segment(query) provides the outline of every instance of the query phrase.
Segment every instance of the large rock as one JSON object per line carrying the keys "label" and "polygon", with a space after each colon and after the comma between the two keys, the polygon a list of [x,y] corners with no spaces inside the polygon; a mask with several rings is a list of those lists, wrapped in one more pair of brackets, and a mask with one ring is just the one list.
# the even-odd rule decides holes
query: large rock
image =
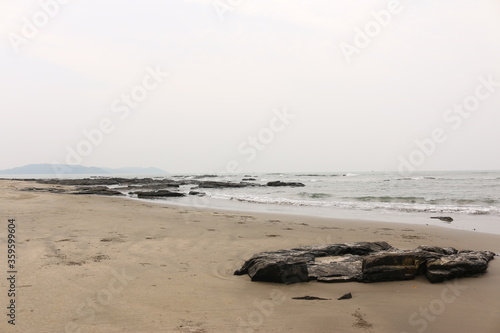
{"label": "large rock", "polygon": [[[234,275],[239,275],[248,274],[253,281],[262,281],[282,283],[291,283],[308,281],[317,279],[324,282],[349,281],[360,279],[362,262],[360,255],[364,255],[378,251],[391,249],[392,247],[385,242],[359,242],[355,243],[335,244],[302,247],[289,250],[282,250],[270,252],[265,252],[255,255],[244,263],[241,269],[236,271]],[[317,261],[316,258],[323,258]],[[347,255],[346,257],[337,257]]]}
{"label": "large rock", "polygon": [[425,265],[428,258],[435,256],[435,255],[423,251],[419,252],[382,252],[378,254],[370,255],[366,256],[363,260],[362,271],[362,278],[363,282],[377,282],[384,281],[407,280],[414,279],[417,274],[422,274],[425,270]]}
{"label": "large rock", "polygon": [[426,276],[430,282],[434,283],[461,277],[472,276],[476,276],[482,274],[486,271],[489,262],[494,258],[495,254],[489,251],[471,252],[473,251],[460,251],[459,253],[434,259],[427,261],[427,267]]}
{"label": "large rock", "polygon": [[399,250],[384,242],[358,242],[356,243],[334,244],[301,247],[288,250],[283,250],[268,252],[263,252],[255,255],[244,263],[242,267],[233,274],[238,275],[248,274],[252,281],[262,281],[280,283],[291,283],[315,280],[322,282],[345,282],[349,281],[370,282],[405,280],[413,279],[415,276],[425,274],[431,282],[439,282],[457,277],[478,275],[485,272],[489,261],[493,259],[495,254],[488,251],[458,251],[453,248],[445,248],[433,246],[420,246],[413,250]]}

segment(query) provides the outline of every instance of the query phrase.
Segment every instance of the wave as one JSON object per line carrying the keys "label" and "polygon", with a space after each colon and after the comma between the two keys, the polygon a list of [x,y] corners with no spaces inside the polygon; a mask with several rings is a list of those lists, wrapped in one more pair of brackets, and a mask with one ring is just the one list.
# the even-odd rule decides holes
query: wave
{"label": "wave", "polygon": [[[490,207],[469,205],[459,206],[451,204],[442,204],[440,205],[420,203],[390,202],[362,201],[336,201],[314,200],[302,200],[283,198],[275,198],[259,196],[254,196],[242,195],[238,196],[222,195],[217,195],[216,198],[223,199],[228,199],[243,202],[264,204],[285,205],[307,207],[320,207],[371,211],[376,210],[394,211],[412,213],[452,213],[474,215],[486,215],[493,214],[500,215],[500,207]],[[310,193],[304,192],[304,196],[308,196]]]}
{"label": "wave", "polygon": [[300,191],[299,196],[303,197],[307,197],[310,198],[315,199],[328,198],[333,196],[331,194],[323,193],[313,193],[305,192],[301,192]]}
{"label": "wave", "polygon": [[362,196],[360,197],[344,197],[344,199],[350,200],[354,200],[364,202],[379,202],[386,203],[390,202],[399,203],[422,204],[437,205],[445,205],[454,204],[462,206],[465,205],[478,205],[489,204],[489,205],[498,203],[498,200],[493,199],[489,198],[467,199],[453,199],[445,198],[431,199],[427,199],[423,197],[413,197],[409,196],[405,197],[397,196],[393,197],[389,196]]}

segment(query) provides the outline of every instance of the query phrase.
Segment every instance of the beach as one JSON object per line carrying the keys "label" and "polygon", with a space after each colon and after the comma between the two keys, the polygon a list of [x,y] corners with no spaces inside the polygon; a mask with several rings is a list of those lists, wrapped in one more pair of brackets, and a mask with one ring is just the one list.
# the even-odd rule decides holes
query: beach
{"label": "beach", "polygon": [[[487,273],[477,278],[464,278],[446,283],[431,284],[422,275],[414,280],[365,284],[355,282],[331,284],[312,282],[289,285],[251,282],[249,276],[234,276],[233,272],[255,253],[318,244],[366,241],[385,241],[399,249],[412,249],[420,245],[433,245],[460,249],[487,250],[500,253],[500,235],[458,230],[430,225],[421,225],[263,213],[172,206],[165,202],[157,203],[114,197],[19,191],[27,187],[58,187],[20,181],[0,180],[2,258],[0,269],[4,277],[7,273],[7,247],[5,243],[8,219],[15,219],[17,248],[16,303],[16,325],[11,325],[4,314],[0,323],[0,332],[317,332],[500,332],[500,261],[498,257],[490,263]],[[330,300],[296,300],[292,297],[315,296]],[[0,286],[3,296],[8,292],[7,280],[3,277]],[[7,313],[8,299],[2,296],[0,307]],[[336,299],[350,292],[354,298],[346,300]]]}

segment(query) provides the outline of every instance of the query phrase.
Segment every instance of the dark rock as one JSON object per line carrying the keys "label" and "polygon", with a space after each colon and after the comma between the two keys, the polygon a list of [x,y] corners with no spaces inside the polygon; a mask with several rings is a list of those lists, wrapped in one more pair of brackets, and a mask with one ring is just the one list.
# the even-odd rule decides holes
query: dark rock
{"label": "dark rock", "polygon": [[442,255],[450,255],[458,253],[456,249],[451,247],[445,248],[435,246],[431,246],[423,245],[416,248],[415,251],[422,251],[426,252],[435,253]]}
{"label": "dark rock", "polygon": [[397,250],[385,242],[358,242],[356,243],[334,244],[301,247],[288,250],[282,250],[270,252],[263,252],[255,255],[244,263],[242,267],[233,274],[238,275],[248,274],[253,281],[263,281],[281,283],[291,283],[315,280],[319,282],[344,282],[348,281],[369,282],[404,280],[412,279],[419,275],[425,274],[431,282],[438,282],[457,277],[478,275],[485,272],[489,262],[496,255],[492,252],[486,251],[477,252],[468,250],[458,251],[453,248],[444,248],[433,246],[420,246],[413,250]]}
{"label": "dark rock", "polygon": [[[354,255],[362,255],[372,252],[393,248],[385,242],[359,242],[357,243],[336,244],[313,246],[309,246],[297,248],[290,250],[283,250],[271,252],[265,252],[255,255],[244,263],[241,269],[236,271],[234,275],[240,275],[247,274],[251,277],[252,281],[265,281],[290,284],[288,283],[302,282],[317,279],[321,277],[326,282],[345,281],[358,279],[361,275],[361,259],[355,257]],[[316,257],[328,257],[341,256],[343,255],[353,255],[352,257],[347,257],[342,260],[332,260],[333,264],[328,265],[327,260],[322,263],[314,261]],[[343,272],[349,275],[340,275]]]}
{"label": "dark rock", "polygon": [[493,259],[495,255],[493,252],[487,251],[474,252],[464,251],[458,252],[460,253],[429,260],[427,263],[426,275],[429,281],[433,283],[440,282],[456,278],[471,276],[476,276],[485,273],[487,269],[489,261]]}
{"label": "dark rock", "polygon": [[198,183],[198,188],[241,188],[258,185],[256,184],[242,182],[238,183],[227,182],[211,181],[210,181],[203,181]]}
{"label": "dark rock", "polygon": [[344,295],[339,298],[338,299],[338,300],[351,299],[352,299],[352,294],[350,293],[348,293]]}
{"label": "dark rock", "polygon": [[379,254],[369,255],[363,259],[362,272],[362,281],[367,282],[394,281],[399,280],[409,280],[414,279],[417,274],[422,274],[425,269],[425,264],[427,259],[433,255],[423,251],[420,252],[384,252]]}
{"label": "dark rock", "polygon": [[168,191],[169,190],[157,190],[159,191],[145,192],[131,192],[131,194],[137,194],[138,198],[144,198],[165,197],[184,197],[185,195],[184,193]]}
{"label": "dark rock", "polygon": [[299,256],[293,256],[286,257],[278,255],[275,256],[271,255],[270,256],[264,255],[251,258],[252,263],[241,269],[235,272],[235,275],[242,275],[246,273],[249,275],[252,281],[262,281],[279,283],[290,284],[298,282],[305,282],[309,281],[307,265],[306,259],[307,260],[312,258],[308,258]]}
{"label": "dark rock", "polygon": [[258,179],[254,178],[243,178],[242,181],[255,181]]}
{"label": "dark rock", "polygon": [[345,282],[358,281],[361,279],[362,271],[362,257],[350,255],[344,255],[346,256],[328,259],[328,258],[321,258],[324,260],[315,260],[315,262],[308,265],[308,269],[310,278],[315,279],[319,282],[331,283],[338,282]]}
{"label": "dark rock", "polygon": [[304,296],[300,297],[294,297],[291,299],[298,300],[332,300],[330,299],[324,298],[312,296]]}
{"label": "dark rock", "polygon": [[118,191],[112,190],[104,186],[99,186],[95,187],[83,188],[78,188],[77,190],[67,193],[78,195],[97,195],[114,196],[118,196],[123,195],[122,193]]}
{"label": "dark rock", "polygon": [[206,193],[197,191],[191,191],[190,190],[189,195],[195,196],[199,196],[201,197],[206,196]]}
{"label": "dark rock", "polygon": [[431,219],[438,219],[442,221],[447,222],[449,223],[453,221],[453,218],[449,217],[438,216],[436,217],[431,217]]}
{"label": "dark rock", "polygon": [[293,187],[304,187],[305,185],[305,184],[297,182],[290,182],[272,181],[274,182],[269,182],[268,181],[267,186],[274,187],[288,186]]}

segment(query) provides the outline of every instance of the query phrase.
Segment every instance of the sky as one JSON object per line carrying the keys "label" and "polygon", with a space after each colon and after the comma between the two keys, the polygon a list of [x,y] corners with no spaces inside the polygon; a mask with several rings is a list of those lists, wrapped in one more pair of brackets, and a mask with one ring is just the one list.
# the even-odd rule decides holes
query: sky
{"label": "sky", "polygon": [[0,138],[0,170],[35,163],[55,163],[105,167],[158,167],[173,173],[330,172],[345,171],[500,170],[500,114],[500,2],[493,0],[418,1],[414,0],[366,1],[322,0],[50,0],[0,0]]}

